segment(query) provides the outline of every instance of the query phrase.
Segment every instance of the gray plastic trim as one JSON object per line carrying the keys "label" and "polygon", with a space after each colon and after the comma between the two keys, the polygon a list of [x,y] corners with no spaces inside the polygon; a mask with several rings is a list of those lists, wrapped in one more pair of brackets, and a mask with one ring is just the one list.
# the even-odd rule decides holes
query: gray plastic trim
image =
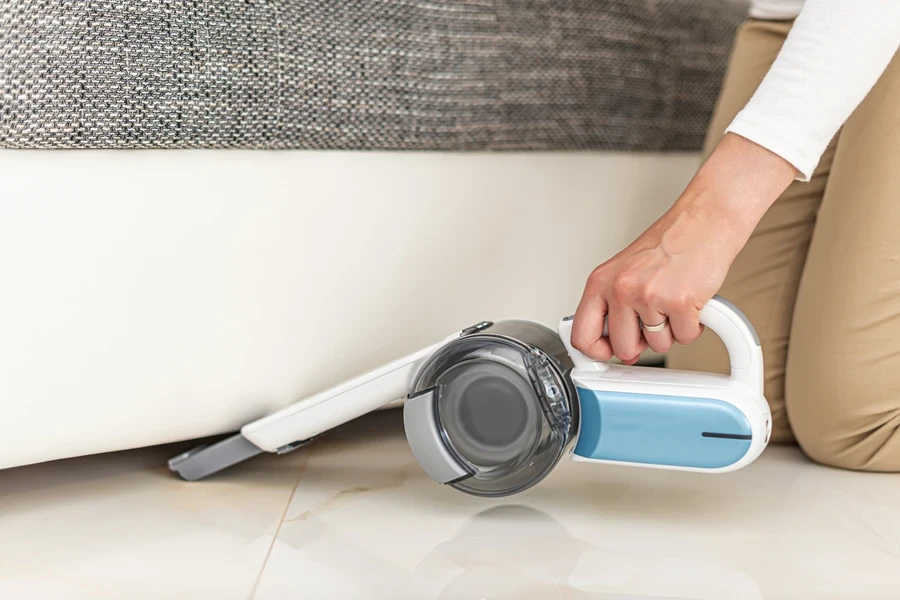
{"label": "gray plastic trim", "polygon": [[408,399],[405,404],[403,413],[406,436],[413,454],[424,471],[437,482],[446,484],[471,476],[471,473],[456,461],[444,444],[435,419],[436,388],[432,388],[419,395]]}
{"label": "gray plastic trim", "polygon": [[732,303],[719,295],[713,297],[715,297],[718,301],[727,306],[744,322],[751,332],[753,336],[756,345],[760,347],[761,343],[755,328],[743,312]]}
{"label": "gray plastic trim", "polygon": [[184,479],[190,481],[196,481],[238,463],[262,453],[263,451],[240,434],[236,434],[211,446],[202,446],[188,451],[173,458],[168,461],[169,468]]}

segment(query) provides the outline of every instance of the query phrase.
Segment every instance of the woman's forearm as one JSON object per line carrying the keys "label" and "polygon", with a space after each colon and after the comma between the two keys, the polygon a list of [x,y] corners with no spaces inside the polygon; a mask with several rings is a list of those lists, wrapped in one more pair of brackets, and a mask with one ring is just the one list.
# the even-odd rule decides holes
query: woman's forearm
{"label": "woman's forearm", "polygon": [[670,211],[675,214],[706,221],[710,236],[725,237],[736,254],[744,244],[766,211],[797,176],[797,170],[783,158],[755,143],[730,132],[720,142],[704,163]]}

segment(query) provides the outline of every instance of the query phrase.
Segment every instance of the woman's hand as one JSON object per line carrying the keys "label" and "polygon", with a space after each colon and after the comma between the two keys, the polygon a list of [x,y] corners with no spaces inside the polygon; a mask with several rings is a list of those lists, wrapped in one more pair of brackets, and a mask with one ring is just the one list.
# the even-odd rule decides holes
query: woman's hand
{"label": "woman's hand", "polygon": [[[796,170],[780,157],[756,144],[733,134],[727,134],[670,210],[625,249],[595,269],[589,277],[573,323],[572,342],[574,347],[594,360],[608,360],[614,355],[627,364],[633,364],[648,346],[657,352],[666,352],[674,342],[687,345],[703,332],[698,320],[700,310],[720,288],[734,259],[765,212],[796,176]],[[655,332],[641,330],[641,322],[651,327],[668,322],[667,327]],[[601,336],[605,322],[608,328],[609,338]]]}

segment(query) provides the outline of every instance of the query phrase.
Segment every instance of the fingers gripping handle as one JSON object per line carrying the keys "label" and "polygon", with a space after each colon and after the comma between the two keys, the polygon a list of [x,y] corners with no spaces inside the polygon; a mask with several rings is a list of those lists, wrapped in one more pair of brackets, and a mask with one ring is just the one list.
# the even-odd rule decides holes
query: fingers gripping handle
{"label": "fingers gripping handle", "polygon": [[[714,296],[699,312],[699,322],[716,333],[724,343],[729,355],[732,378],[742,382],[761,395],[763,394],[763,360],[759,339],[752,325],[739,309],[719,296]],[[604,363],[591,360],[571,346],[572,317],[567,317],[559,324],[559,334],[570,355],[576,368],[603,372],[608,368]],[[602,335],[607,336],[606,326]]]}
{"label": "fingers gripping handle", "polygon": [[[567,351],[574,364],[575,368],[600,372],[606,371],[608,367],[605,362],[595,361],[587,357],[572,346],[571,338],[574,316],[569,316],[562,319],[558,328],[558,332]],[[607,338],[608,334],[607,323],[605,321],[602,336]]]}

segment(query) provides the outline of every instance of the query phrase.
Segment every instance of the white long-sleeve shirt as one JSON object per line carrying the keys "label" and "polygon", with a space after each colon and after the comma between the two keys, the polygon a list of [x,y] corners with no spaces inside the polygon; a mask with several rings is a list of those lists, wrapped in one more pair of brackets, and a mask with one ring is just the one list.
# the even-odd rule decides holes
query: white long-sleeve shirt
{"label": "white long-sleeve shirt", "polygon": [[796,19],[780,53],[755,94],[726,130],[742,136],[774,152],[792,164],[800,173],[799,179],[808,180],[830,141],[874,85],[900,47],[900,0],[753,0],[749,16],[762,19]]}

